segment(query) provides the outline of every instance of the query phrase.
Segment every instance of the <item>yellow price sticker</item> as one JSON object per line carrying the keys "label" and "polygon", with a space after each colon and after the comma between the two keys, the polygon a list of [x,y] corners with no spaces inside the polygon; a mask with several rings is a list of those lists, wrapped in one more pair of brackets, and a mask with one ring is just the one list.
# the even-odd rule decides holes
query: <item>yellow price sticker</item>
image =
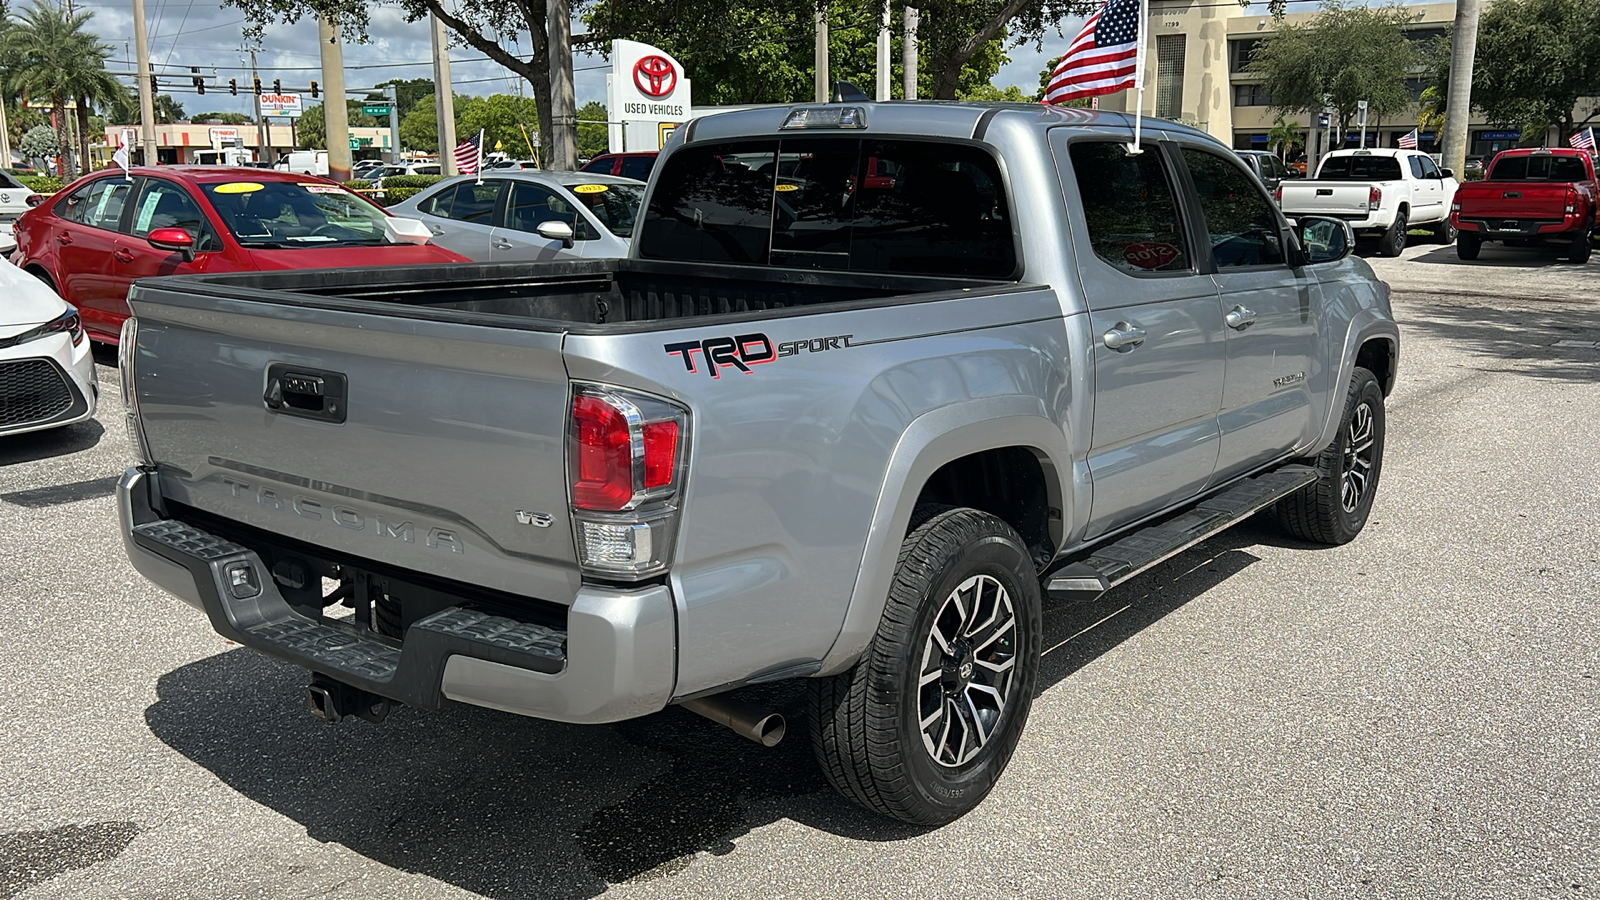
{"label": "yellow price sticker", "polygon": [[775,190],[781,192],[787,192],[799,190],[799,185],[786,183],[776,185]]}
{"label": "yellow price sticker", "polygon": [[574,187],[573,192],[580,194],[594,194],[606,192],[608,189],[608,185],[598,184],[582,184]]}
{"label": "yellow price sticker", "polygon": [[219,194],[236,194],[249,193],[264,190],[264,185],[260,183],[250,183],[237,182],[222,184],[215,187],[212,192]]}

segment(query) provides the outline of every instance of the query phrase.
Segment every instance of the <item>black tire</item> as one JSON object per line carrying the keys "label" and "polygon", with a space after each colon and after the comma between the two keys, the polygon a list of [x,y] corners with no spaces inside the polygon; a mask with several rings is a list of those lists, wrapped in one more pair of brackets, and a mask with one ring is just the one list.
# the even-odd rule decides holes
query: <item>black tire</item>
{"label": "black tire", "polygon": [[1444,245],[1448,245],[1455,242],[1459,231],[1448,216],[1435,227],[1433,233],[1434,242]]}
{"label": "black tire", "polygon": [[1380,238],[1377,249],[1378,255],[1388,257],[1398,257],[1405,248],[1407,239],[1408,219],[1406,211],[1398,210],[1394,221],[1390,227]]}
{"label": "black tire", "polygon": [[[1010,525],[988,513],[959,507],[938,513],[911,532],[902,544],[888,600],[875,637],[860,661],[849,672],[809,682],[809,726],[815,755],[828,780],[843,795],[873,812],[910,824],[933,826],[952,822],[978,805],[998,781],[1023,731],[1035,689],[1041,640],[1041,589],[1028,549]],[[1010,603],[1012,625],[1004,625],[1005,601]],[[970,753],[968,738],[980,737],[979,748]],[[929,672],[939,676],[924,685]],[[964,739],[954,744],[958,727]]]}
{"label": "black tire", "polygon": [[1590,235],[1590,229],[1586,228],[1575,233],[1573,237],[1567,254],[1568,260],[1572,263],[1580,265],[1586,264],[1590,258],[1592,250]]}
{"label": "black tire", "polygon": [[1366,524],[1381,475],[1385,428],[1384,396],[1375,376],[1367,369],[1356,366],[1349,387],[1337,436],[1311,463],[1319,471],[1319,479],[1276,504],[1277,519],[1287,531],[1300,539],[1338,546],[1354,539]]}
{"label": "black tire", "polygon": [[1458,258],[1465,261],[1477,260],[1480,252],[1482,243],[1481,236],[1475,232],[1460,232],[1457,237],[1456,244]]}

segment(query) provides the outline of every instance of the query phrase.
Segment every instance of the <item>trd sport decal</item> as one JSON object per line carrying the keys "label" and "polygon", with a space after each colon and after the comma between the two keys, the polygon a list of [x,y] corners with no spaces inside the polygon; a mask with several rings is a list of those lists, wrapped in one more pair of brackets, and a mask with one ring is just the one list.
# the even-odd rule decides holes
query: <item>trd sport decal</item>
{"label": "trd sport decal", "polygon": [[696,354],[701,354],[708,374],[714,378],[720,378],[721,369],[731,367],[745,374],[752,372],[752,366],[773,362],[777,359],[796,355],[802,352],[815,353],[851,347],[851,335],[838,335],[785,342],[775,345],[763,332],[743,335],[710,338],[663,345],[667,354],[679,356],[683,361],[687,372],[693,373],[699,371]]}

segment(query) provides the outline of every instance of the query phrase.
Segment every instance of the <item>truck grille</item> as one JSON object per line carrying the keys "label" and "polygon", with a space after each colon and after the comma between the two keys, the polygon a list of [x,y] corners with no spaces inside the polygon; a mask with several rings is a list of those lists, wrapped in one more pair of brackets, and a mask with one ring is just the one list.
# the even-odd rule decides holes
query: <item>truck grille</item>
{"label": "truck grille", "polygon": [[74,404],[73,391],[58,367],[44,359],[32,359],[0,363],[0,429],[42,423],[57,417],[69,410]]}

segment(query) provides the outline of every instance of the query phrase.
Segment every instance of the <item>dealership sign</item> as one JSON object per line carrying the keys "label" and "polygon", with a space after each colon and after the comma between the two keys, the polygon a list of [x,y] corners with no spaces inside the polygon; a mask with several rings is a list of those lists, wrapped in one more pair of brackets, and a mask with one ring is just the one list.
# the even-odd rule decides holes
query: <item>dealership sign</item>
{"label": "dealership sign", "polygon": [[299,118],[303,113],[302,96],[297,93],[286,93],[280,94],[264,93],[259,96],[263,116]]}
{"label": "dealership sign", "polygon": [[608,75],[609,147],[612,152],[659,150],[674,126],[691,118],[690,81],[685,77],[681,64],[660,48],[634,41],[616,40],[612,42],[612,73]]}

